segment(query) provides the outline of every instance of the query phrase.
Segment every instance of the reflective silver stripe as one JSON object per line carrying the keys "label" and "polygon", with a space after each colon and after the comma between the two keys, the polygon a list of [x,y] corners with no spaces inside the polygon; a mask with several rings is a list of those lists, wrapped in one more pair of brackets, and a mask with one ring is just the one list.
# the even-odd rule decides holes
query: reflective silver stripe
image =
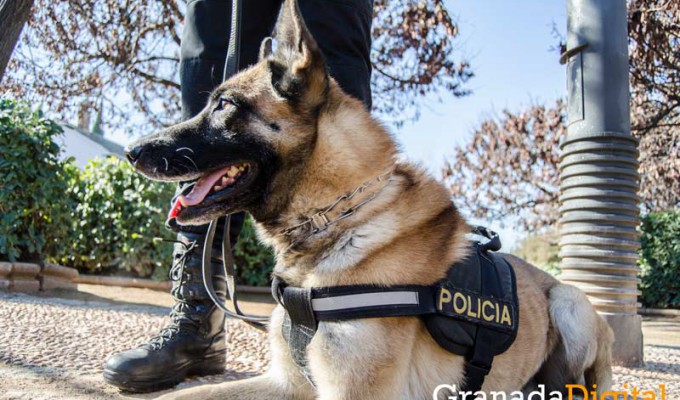
{"label": "reflective silver stripe", "polygon": [[418,292],[408,291],[398,291],[396,292],[385,292],[344,295],[332,297],[312,299],[312,307],[314,311],[332,311],[364,307],[395,305],[419,305]]}

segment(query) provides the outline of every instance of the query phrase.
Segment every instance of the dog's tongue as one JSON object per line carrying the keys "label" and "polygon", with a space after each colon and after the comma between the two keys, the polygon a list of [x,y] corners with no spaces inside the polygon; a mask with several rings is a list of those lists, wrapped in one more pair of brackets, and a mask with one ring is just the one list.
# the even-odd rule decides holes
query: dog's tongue
{"label": "dog's tongue", "polygon": [[200,178],[195,184],[192,190],[185,196],[181,194],[178,198],[178,202],[182,204],[185,207],[194,206],[202,202],[210,191],[210,190],[229,170],[231,166],[222,168]]}

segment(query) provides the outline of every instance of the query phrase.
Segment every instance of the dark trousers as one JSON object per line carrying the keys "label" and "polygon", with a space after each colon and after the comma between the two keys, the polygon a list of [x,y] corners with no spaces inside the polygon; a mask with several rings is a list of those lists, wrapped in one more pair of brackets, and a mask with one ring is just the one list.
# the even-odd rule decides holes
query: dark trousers
{"label": "dark trousers", "polygon": [[[347,93],[363,101],[370,110],[371,104],[370,79],[371,70],[370,57],[372,10],[372,0],[298,0],[303,17],[307,25],[323,52],[331,75]],[[229,37],[231,13],[231,0],[188,0],[180,57],[180,75],[183,119],[190,119],[203,109],[212,90],[221,83]],[[257,62],[260,44],[265,37],[271,36],[282,0],[242,0],[242,23],[239,68],[243,69]],[[232,216],[232,239],[238,235],[243,219],[243,214]],[[206,227],[180,227],[170,222],[171,227],[185,231],[202,232]]]}

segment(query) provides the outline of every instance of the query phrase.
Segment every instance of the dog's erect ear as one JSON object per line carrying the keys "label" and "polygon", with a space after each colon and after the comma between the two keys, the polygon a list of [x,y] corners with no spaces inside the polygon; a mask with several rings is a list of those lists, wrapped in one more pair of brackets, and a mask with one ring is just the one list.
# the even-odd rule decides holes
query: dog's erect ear
{"label": "dog's erect ear", "polygon": [[[276,47],[272,55],[268,56],[268,64],[271,71],[273,86],[280,95],[294,102],[301,102],[308,107],[315,108],[324,102],[328,88],[328,77],[323,54],[307,28],[301,15],[297,0],[286,0],[282,6],[275,30]],[[271,45],[266,38],[261,47],[261,56],[267,53],[267,46],[271,54]]]}
{"label": "dog's erect ear", "polygon": [[260,46],[259,55],[259,60],[265,60],[271,56],[272,54],[272,38],[270,37],[266,37],[262,42]]}

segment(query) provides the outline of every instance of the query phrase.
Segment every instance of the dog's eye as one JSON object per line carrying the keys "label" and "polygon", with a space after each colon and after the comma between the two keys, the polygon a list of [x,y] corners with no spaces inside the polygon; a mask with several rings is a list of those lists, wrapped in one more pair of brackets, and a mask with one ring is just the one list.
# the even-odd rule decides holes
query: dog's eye
{"label": "dog's eye", "polygon": [[226,97],[224,98],[220,98],[215,108],[215,111],[219,111],[228,109],[231,107],[237,107],[237,103],[235,99]]}

